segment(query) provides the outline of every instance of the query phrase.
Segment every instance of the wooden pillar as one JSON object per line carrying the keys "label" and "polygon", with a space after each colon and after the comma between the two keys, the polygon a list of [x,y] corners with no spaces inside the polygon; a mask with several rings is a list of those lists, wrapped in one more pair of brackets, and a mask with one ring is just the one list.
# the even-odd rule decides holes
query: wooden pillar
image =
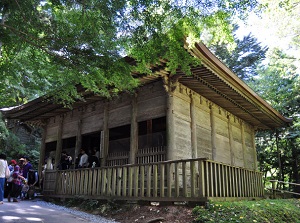
{"label": "wooden pillar", "polygon": [[76,141],[75,148],[74,161],[75,163],[76,159],[78,156],[80,152],[80,150],[82,146],[82,133],[81,135],[82,129],[82,110],[79,116],[79,118],[77,122],[77,126]]}
{"label": "wooden pillar", "polygon": [[137,95],[135,94],[132,100],[131,125],[130,144],[130,148],[129,163],[131,164],[135,164],[136,162],[136,154],[138,150],[138,131],[137,112]]}
{"label": "wooden pillar", "polygon": [[101,166],[105,166],[106,164],[108,154],[109,142],[109,130],[108,126],[109,114],[109,105],[107,101],[104,105],[103,130],[101,133]]}
{"label": "wooden pillar", "polygon": [[169,160],[174,160],[175,158],[175,151],[176,147],[175,142],[175,126],[174,107],[174,99],[173,94],[172,92],[168,92],[167,97],[167,116],[166,120],[167,126],[167,152],[166,159]]}
{"label": "wooden pillar", "polygon": [[227,117],[228,121],[228,135],[229,139],[230,155],[231,165],[234,166],[235,164],[235,157],[233,149],[234,142],[233,139],[232,126],[230,120],[230,116],[228,113]]}
{"label": "wooden pillar", "polygon": [[59,164],[61,159],[62,145],[62,141],[63,125],[64,118],[65,117],[61,116],[60,115],[58,128],[57,135],[57,140],[56,149],[55,160],[54,169],[56,169],[57,168]]}
{"label": "wooden pillar", "polygon": [[242,149],[242,154],[243,158],[244,168],[246,168],[246,163],[245,156],[246,148],[245,137],[244,128],[244,124],[242,120],[240,123],[241,129],[241,133]]}
{"label": "wooden pillar", "polygon": [[254,166],[253,169],[256,170],[257,170],[257,153],[256,149],[255,136],[255,131],[256,131],[253,127],[252,132],[252,137],[253,151]]}
{"label": "wooden pillar", "polygon": [[175,136],[175,124],[174,103],[174,96],[173,92],[175,91],[178,84],[178,80],[181,76],[171,76],[171,78],[169,74],[167,74],[163,76],[163,81],[164,85],[163,85],[166,91],[167,95],[167,103],[166,126],[167,124],[166,130],[167,140],[166,138],[167,143],[166,160],[175,160],[176,156],[175,155],[176,151]]}
{"label": "wooden pillar", "polygon": [[197,135],[196,118],[196,114],[195,101],[193,93],[191,91],[190,96],[190,101],[191,99],[190,105],[190,109],[191,127],[191,152],[192,158],[196,158],[198,157],[197,152]]}
{"label": "wooden pillar", "polygon": [[209,107],[210,107],[210,116],[211,132],[211,139],[212,155],[212,160],[215,160],[216,158],[216,134],[215,119],[215,115],[212,103]]}
{"label": "wooden pillar", "polygon": [[38,175],[40,176],[40,180],[42,175],[41,175],[45,162],[44,163],[45,159],[46,144],[47,128],[47,124],[43,126],[42,138],[41,142],[40,153],[38,169]]}

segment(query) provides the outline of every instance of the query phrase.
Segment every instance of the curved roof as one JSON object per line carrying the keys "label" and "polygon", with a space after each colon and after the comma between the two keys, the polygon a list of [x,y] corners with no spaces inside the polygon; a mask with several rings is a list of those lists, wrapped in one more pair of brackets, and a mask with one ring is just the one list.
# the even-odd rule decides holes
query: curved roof
{"label": "curved roof", "polygon": [[[270,129],[289,125],[292,120],[284,117],[259,96],[239,78],[215,56],[209,50],[204,44],[198,43],[191,48],[186,47],[192,55],[200,59],[203,65],[191,68],[192,75],[186,75],[180,71],[176,74],[180,74],[179,82],[213,102],[238,117],[252,125],[258,129]],[[25,122],[42,125],[45,120],[51,117],[61,114],[70,110],[69,108],[65,108],[60,104],[55,104],[50,100],[46,100],[43,96],[28,103],[3,112],[4,116],[9,119],[16,119]],[[104,98],[84,91],[83,87],[77,86],[79,92],[84,92],[85,102],[79,101],[73,104],[73,110],[86,104],[89,103],[105,99]],[[166,73],[162,65],[156,75],[147,76],[135,75],[133,76],[139,79],[142,84],[150,83],[156,80]],[[127,57],[128,63],[130,61]],[[158,70],[157,66],[155,69]]]}

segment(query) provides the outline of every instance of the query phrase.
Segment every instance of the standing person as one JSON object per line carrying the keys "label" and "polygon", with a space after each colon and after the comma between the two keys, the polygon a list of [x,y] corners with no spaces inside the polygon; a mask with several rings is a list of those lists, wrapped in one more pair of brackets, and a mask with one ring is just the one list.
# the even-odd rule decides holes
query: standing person
{"label": "standing person", "polygon": [[80,154],[81,152],[81,155],[78,167],[80,168],[84,168],[88,167],[88,155],[86,153],[85,149],[81,149]]}
{"label": "standing person", "polygon": [[[20,172],[20,166],[16,163],[12,163],[12,165],[14,168],[14,170],[12,176],[13,177],[12,184],[12,189],[10,194],[13,199],[13,202],[18,202],[17,197],[20,196],[21,192],[21,185],[23,180],[25,180],[25,177],[22,176]],[[11,199],[7,200],[10,201],[10,200]]]}
{"label": "standing person", "polygon": [[4,154],[0,154],[0,205],[3,204],[4,194],[5,175],[6,170],[7,166],[6,155]]}
{"label": "standing person", "polygon": [[10,202],[12,187],[13,176],[12,175],[14,171],[14,165],[18,164],[17,163],[16,160],[11,160],[10,162],[9,169],[11,172],[11,177],[7,179],[7,185],[6,189],[7,193],[7,198],[9,202]]}
{"label": "standing person", "polygon": [[101,166],[100,165],[99,160],[96,155],[96,151],[94,150],[92,150],[91,154],[88,158],[89,167],[93,168]]}
{"label": "standing person", "polygon": [[26,180],[28,177],[28,173],[30,169],[34,169],[33,168],[31,164],[29,161],[28,157],[24,156],[25,157],[22,157],[19,159],[21,164],[22,164],[22,169],[21,174]]}

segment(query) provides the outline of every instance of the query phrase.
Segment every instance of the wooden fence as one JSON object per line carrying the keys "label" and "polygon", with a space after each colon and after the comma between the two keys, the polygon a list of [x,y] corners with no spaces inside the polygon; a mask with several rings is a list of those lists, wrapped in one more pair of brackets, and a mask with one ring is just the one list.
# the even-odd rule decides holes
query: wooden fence
{"label": "wooden fence", "polygon": [[80,196],[87,198],[100,199],[133,200],[162,201],[205,201],[210,198],[250,198],[263,196],[263,187],[262,174],[259,172],[216,162],[200,158],[195,159],[190,159],[171,161],[167,161],[144,164],[140,164],[117,166],[112,166],[90,169],[83,169],[59,171],[46,171],[45,175],[43,192],[45,196],[71,197]]}
{"label": "wooden fence", "polygon": [[[295,183],[282,181],[274,180],[270,180],[270,181],[272,184],[272,189],[271,187],[272,193],[272,195],[274,199],[276,198],[277,194],[277,193],[284,194],[290,194],[295,196],[295,195],[299,197],[300,195],[299,190],[300,192],[300,185],[299,183]],[[287,186],[287,187],[285,186],[286,184]]]}

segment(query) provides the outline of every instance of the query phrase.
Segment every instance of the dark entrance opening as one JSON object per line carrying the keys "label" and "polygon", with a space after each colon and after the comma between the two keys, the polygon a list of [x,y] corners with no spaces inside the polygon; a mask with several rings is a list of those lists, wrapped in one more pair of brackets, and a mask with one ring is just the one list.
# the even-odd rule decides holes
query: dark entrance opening
{"label": "dark entrance opening", "polygon": [[139,140],[138,138],[139,145],[139,149],[146,148],[164,146],[166,146],[166,117],[159,117],[161,118],[152,119],[144,121],[139,122],[139,128],[138,126],[139,132]]}
{"label": "dark entrance opening", "polygon": [[121,152],[130,151],[130,133],[131,129],[130,125],[124,125],[122,126],[121,126],[109,129],[109,153]]}
{"label": "dark entrance opening", "polygon": [[96,133],[87,134],[82,136],[82,148],[86,149],[86,153],[89,155],[93,149],[100,152],[100,142],[101,132],[94,132]]}

